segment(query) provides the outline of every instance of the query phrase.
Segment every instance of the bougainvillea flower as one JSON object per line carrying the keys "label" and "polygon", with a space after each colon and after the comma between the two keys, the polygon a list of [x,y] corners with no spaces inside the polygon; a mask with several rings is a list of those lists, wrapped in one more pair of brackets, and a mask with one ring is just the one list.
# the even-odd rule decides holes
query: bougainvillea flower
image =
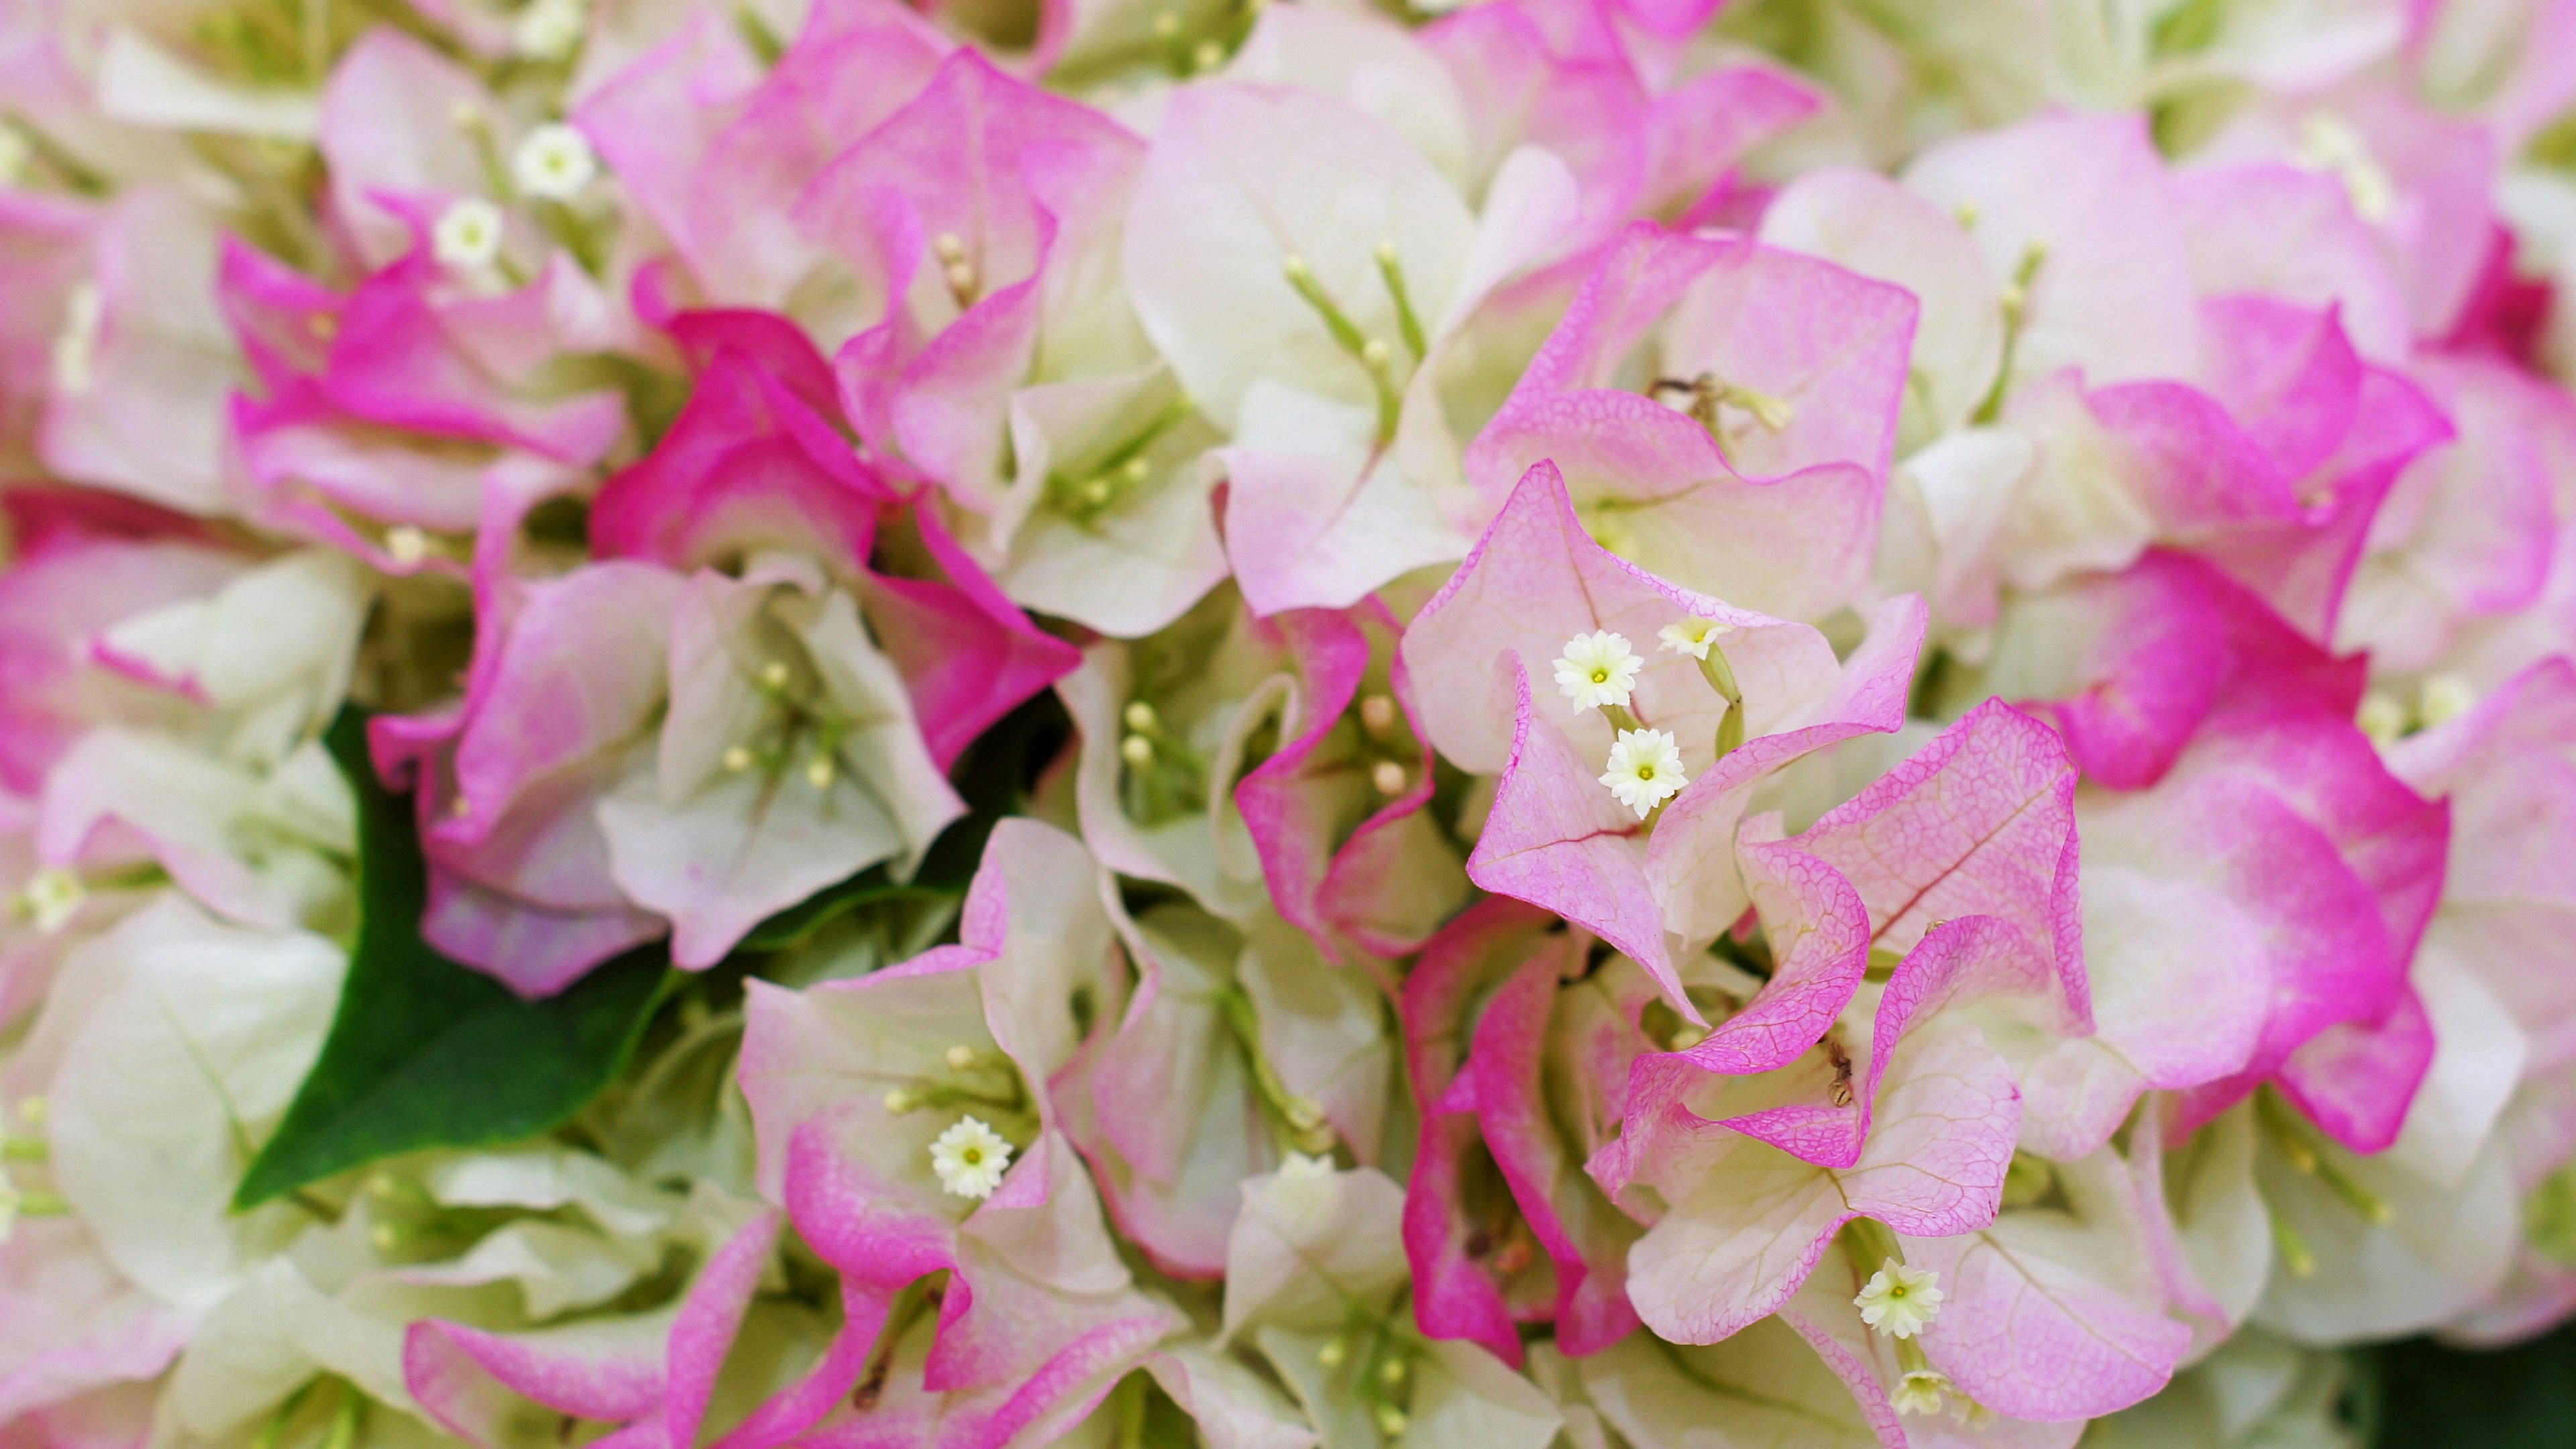
{"label": "bougainvillea flower", "polygon": [[1838,1046],[1809,1053],[1781,1072],[1749,1077],[1710,1074],[1687,1102],[1694,1128],[1631,1121],[1631,1138],[1652,1124],[1663,1151],[1620,1144],[1636,1175],[1607,1181],[1625,1196],[1650,1186],[1668,1207],[1629,1254],[1630,1298],[1648,1329],[1676,1342],[1714,1342],[1781,1308],[1815,1269],[1843,1223],[1865,1215],[1905,1238],[1942,1238],[1975,1231],[1995,1219],[2020,1120],[2010,1071],[1963,1021],[1940,1010],[1956,996],[2011,979],[2010,928],[1992,918],[1962,918],[1931,931],[1897,969],[1877,1010],[1864,1070],[1830,1060]]}
{"label": "bougainvillea flower", "polygon": [[[1256,610],[1347,606],[1396,575],[1464,551],[1436,479],[1413,477],[1390,446],[1430,351],[1549,239],[1571,207],[1571,180],[1553,156],[1525,149],[1501,169],[1478,216],[1433,165],[1373,117],[1320,93],[1215,84],[1172,96],[1139,180],[1125,228],[1124,281],[1146,331],[1198,408],[1233,440],[1220,456],[1229,481],[1227,526],[1237,578]],[[1355,186],[1379,199],[1364,211],[1348,202]]]}
{"label": "bougainvillea flower", "polygon": [[1244,1185],[1244,1208],[1229,1243],[1222,1337],[1250,1342],[1269,1362],[1330,1442],[1373,1442],[1399,1434],[1537,1449],[1553,1441],[1563,1420],[1545,1394],[1482,1348],[1453,1340],[1409,1341],[1385,1330],[1409,1279],[1398,1223],[1405,1207],[1402,1190],[1372,1167],[1339,1172],[1330,1161],[1300,1155]]}
{"label": "bougainvillea flower", "polygon": [[[1703,240],[1640,223],[1623,234],[1601,261],[1500,412],[1467,451],[1468,473],[1490,508],[1501,506],[1531,464],[1554,460],[1594,538],[1641,567],[1691,589],[1722,593],[1747,607],[1795,618],[1819,618],[1850,600],[1865,579],[1916,311],[1904,292],[1817,261],[1734,239]],[[1652,329],[1652,382],[1642,394],[1610,385]]]}
{"label": "bougainvillea flower", "polygon": [[[897,1326],[892,1374],[901,1391],[868,1396],[815,1431],[828,1443],[948,1441],[1001,1445],[1032,1423],[1071,1424],[1180,1321],[1136,1289],[1116,1256],[1089,1175],[1059,1128],[1056,1082],[1121,1015],[1127,990],[1096,867],[1076,841],[1037,823],[1007,822],[996,829],[966,908],[963,941],[886,972],[796,993],[755,985],[742,1074],[759,1135],[761,1188],[787,1204],[800,1232],[855,1291],[894,1303],[926,1273],[951,1272],[935,1318]],[[1013,1147],[1009,1173],[977,1199],[935,1169],[931,1144],[960,1121],[960,1105]]]}
{"label": "bougainvillea flower", "polygon": [[[1468,873],[1487,889],[1528,899],[1580,921],[1644,965],[1685,1011],[1674,970],[1666,932],[1702,944],[1732,924],[1747,904],[1727,862],[1752,784],[1802,754],[1857,734],[1896,729],[1923,620],[1919,603],[1896,600],[1876,613],[1870,638],[1844,663],[1810,627],[1748,612],[1661,581],[1607,552],[1586,533],[1555,468],[1534,467],[1467,561],[1408,629],[1403,651],[1430,743],[1457,765],[1505,776]],[[1638,640],[1701,619],[1743,703],[1732,706],[1691,650],[1659,648],[1637,675],[1627,710],[1677,739],[1690,780],[1649,842],[1635,815],[1595,782],[1587,760],[1607,757],[1614,726],[1597,712],[1530,688],[1529,675],[1574,636],[1605,630]],[[1714,743],[1724,725],[1746,742],[1720,760]]]}

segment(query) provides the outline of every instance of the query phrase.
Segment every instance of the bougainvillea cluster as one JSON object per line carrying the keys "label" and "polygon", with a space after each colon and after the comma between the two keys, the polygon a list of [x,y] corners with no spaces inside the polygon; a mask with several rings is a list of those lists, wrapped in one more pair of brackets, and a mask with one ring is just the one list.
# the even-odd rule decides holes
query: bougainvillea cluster
{"label": "bougainvillea cluster", "polygon": [[2352,1443],[2342,1347],[2422,1332],[2500,1344],[2576,1314],[2576,398],[2576,2],[2558,0],[546,0],[0,0],[0,1445],[10,1449],[821,1449],[2247,1445]]}

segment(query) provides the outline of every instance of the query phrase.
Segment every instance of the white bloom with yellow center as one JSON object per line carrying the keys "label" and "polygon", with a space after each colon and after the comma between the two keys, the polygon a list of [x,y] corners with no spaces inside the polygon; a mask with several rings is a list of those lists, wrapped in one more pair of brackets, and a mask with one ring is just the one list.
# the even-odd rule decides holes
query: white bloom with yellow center
{"label": "white bloom with yellow center", "polygon": [[978,1200],[990,1197],[1002,1180],[1014,1152],[1012,1145],[981,1119],[967,1114],[941,1134],[930,1146],[933,1169],[943,1190],[953,1195]]}
{"label": "white bloom with yellow center", "polygon": [[1630,703],[1634,682],[1645,661],[1632,651],[1625,637],[1615,632],[1597,631],[1572,637],[1553,666],[1561,694],[1573,700],[1578,711],[1608,705],[1625,707]]}
{"label": "white bloom with yellow center", "polygon": [[1937,1275],[1933,1270],[1913,1268],[1888,1257],[1854,1300],[1865,1324],[1879,1333],[1902,1341],[1918,1334],[1933,1321],[1945,1296],[1937,1284]]}
{"label": "white bloom with yellow center", "polygon": [[1660,649],[1687,655],[1705,662],[1711,649],[1722,636],[1733,631],[1735,626],[1704,618],[1693,617],[1663,627],[1659,632]]}
{"label": "white bloom with yellow center", "polygon": [[1641,820],[1688,783],[1676,738],[1671,733],[1657,729],[1622,730],[1610,753],[1607,771],[1598,778],[1615,796]]}
{"label": "white bloom with yellow center", "polygon": [[480,197],[466,197],[449,204],[432,227],[433,254],[440,263],[453,268],[470,269],[491,265],[500,255],[503,232],[503,216],[496,204]]}
{"label": "white bloom with yellow center", "polygon": [[533,128],[520,142],[512,157],[512,177],[520,192],[531,197],[565,202],[579,195],[598,174],[598,158],[586,138],[575,128],[557,122]]}
{"label": "white bloom with yellow center", "polygon": [[87,893],[79,876],[63,867],[49,867],[35,872],[11,901],[12,912],[29,921],[39,934],[51,935],[66,925],[85,900]]}

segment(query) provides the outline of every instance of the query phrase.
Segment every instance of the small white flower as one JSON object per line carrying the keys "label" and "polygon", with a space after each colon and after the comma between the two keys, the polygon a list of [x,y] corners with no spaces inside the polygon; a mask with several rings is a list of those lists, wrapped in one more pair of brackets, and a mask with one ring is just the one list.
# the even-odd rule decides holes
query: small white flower
{"label": "small white flower", "polygon": [[1888,1257],[1854,1300],[1865,1324],[1881,1334],[1901,1340],[1915,1336],[1933,1321],[1945,1297],[1932,1270],[1913,1268]]}
{"label": "small white flower", "polygon": [[1659,729],[1622,730],[1608,758],[1608,770],[1598,778],[1623,804],[1643,820],[1659,804],[1677,793],[1688,783],[1675,736]]}
{"label": "small white flower", "polygon": [[1609,705],[1624,707],[1630,703],[1634,682],[1644,661],[1632,651],[1624,636],[1610,631],[1596,631],[1588,635],[1578,634],[1568,641],[1561,656],[1554,663],[1555,675],[1561,694],[1573,700],[1578,711]]}
{"label": "small white flower", "polygon": [[1013,1152],[1013,1146],[979,1118],[970,1115],[962,1117],[932,1142],[930,1149],[933,1168],[943,1190],[953,1195],[980,1200],[989,1197],[1002,1181]]}
{"label": "small white flower", "polygon": [[1734,630],[1735,626],[1704,618],[1693,617],[1663,627],[1659,632],[1660,649],[1686,655],[1705,661],[1718,638]]}
{"label": "small white flower", "polygon": [[1939,1413],[1943,1408],[1945,1396],[1952,1388],[1951,1382],[1941,1373],[1931,1370],[1914,1370],[1906,1373],[1890,1393],[1890,1403],[1901,1415],[1930,1416]]}
{"label": "small white flower", "polygon": [[520,142],[512,158],[513,181],[524,195],[565,202],[580,194],[598,174],[598,158],[585,137],[575,128],[555,122],[535,128]]}
{"label": "small white flower", "polygon": [[561,60],[570,55],[583,37],[587,24],[586,8],[581,0],[532,0],[512,20],[512,42],[514,50],[522,56],[543,61]]}
{"label": "small white flower", "polygon": [[85,886],[77,875],[62,867],[49,867],[38,871],[29,878],[11,905],[42,934],[49,935],[62,928],[77,911],[86,898]]}
{"label": "small white flower", "polygon": [[432,226],[433,253],[439,262],[452,268],[471,269],[489,265],[499,257],[503,234],[503,217],[497,205],[480,197],[465,197],[451,203]]}

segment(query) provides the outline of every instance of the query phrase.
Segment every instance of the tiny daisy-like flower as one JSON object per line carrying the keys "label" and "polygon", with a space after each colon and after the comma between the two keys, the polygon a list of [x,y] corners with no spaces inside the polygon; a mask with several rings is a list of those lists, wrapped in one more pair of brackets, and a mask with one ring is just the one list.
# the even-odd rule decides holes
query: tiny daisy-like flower
{"label": "tiny daisy-like flower", "polygon": [[1890,1393],[1890,1403],[1901,1415],[1930,1416],[1942,1411],[1946,1394],[1953,1387],[1945,1375],[1933,1370],[1914,1370],[1906,1373]]}
{"label": "tiny daisy-like flower", "polygon": [[512,178],[521,192],[529,196],[561,201],[575,197],[594,180],[598,170],[597,156],[582,133],[566,124],[554,123],[536,127],[521,141],[512,158]]}
{"label": "tiny daisy-like flower", "polygon": [[1660,649],[1706,660],[1711,649],[1719,638],[1733,631],[1735,626],[1704,618],[1692,617],[1663,627],[1659,632]]}
{"label": "tiny daisy-like flower", "polygon": [[475,268],[491,264],[500,254],[503,232],[503,216],[491,201],[469,196],[450,203],[432,227],[433,253],[439,262],[450,267]]}
{"label": "tiny daisy-like flower", "polygon": [[979,1118],[967,1114],[942,1133],[930,1146],[933,1169],[943,1190],[957,1196],[980,1200],[989,1197],[1002,1181],[1014,1150],[1010,1143]]}
{"label": "tiny daisy-like flower", "polygon": [[1578,711],[1609,705],[1625,707],[1630,703],[1634,682],[1644,661],[1630,649],[1627,639],[1613,631],[1596,631],[1588,635],[1578,634],[1568,641],[1561,656],[1554,663],[1555,675],[1561,694],[1573,700]]}
{"label": "tiny daisy-like flower", "polygon": [[1643,729],[1621,731],[1610,753],[1607,771],[1598,778],[1628,808],[1644,820],[1658,804],[1678,793],[1688,782],[1675,736],[1663,730]]}
{"label": "tiny daisy-like flower", "polygon": [[1865,1324],[1881,1334],[1901,1340],[1913,1337],[1933,1321],[1945,1297],[1932,1270],[1913,1268],[1888,1257],[1854,1300]]}

